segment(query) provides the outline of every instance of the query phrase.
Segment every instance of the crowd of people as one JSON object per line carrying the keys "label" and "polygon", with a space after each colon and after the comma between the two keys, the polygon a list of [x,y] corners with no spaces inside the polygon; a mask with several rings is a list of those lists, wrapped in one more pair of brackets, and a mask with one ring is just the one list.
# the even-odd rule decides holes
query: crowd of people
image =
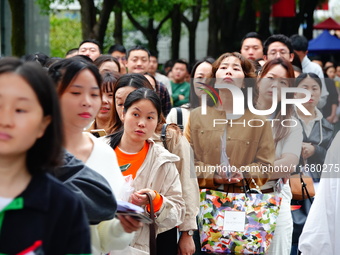
{"label": "crowd of people", "polygon": [[[100,43],[92,39],[82,41],[77,48],[70,49],[63,58],[49,57],[41,53],[31,54],[19,58],[3,57],[0,63],[0,254],[150,254],[150,227],[132,216],[115,214],[120,201],[126,201],[142,208],[147,218],[154,210],[157,254],[162,255],[209,254],[202,251],[197,220],[200,208],[200,189],[210,189],[244,194],[245,182],[248,188],[262,194],[274,194],[282,198],[273,239],[265,254],[283,255],[308,254],[336,254],[338,191],[335,169],[339,170],[339,137],[335,127],[339,120],[340,63],[313,61],[308,56],[308,40],[300,35],[287,36],[280,34],[273,35],[264,40],[255,32],[250,32],[242,39],[239,52],[227,52],[215,58],[208,56],[196,62],[192,67],[183,59],[169,61],[160,69],[157,55],[140,45],[127,49],[122,45],[113,45],[104,55]],[[288,178],[301,171],[313,178],[315,199],[300,237],[297,241],[292,238],[294,225],[291,210],[292,194]],[[222,165],[234,171],[215,171],[217,167]],[[148,195],[152,198],[151,207]]]}

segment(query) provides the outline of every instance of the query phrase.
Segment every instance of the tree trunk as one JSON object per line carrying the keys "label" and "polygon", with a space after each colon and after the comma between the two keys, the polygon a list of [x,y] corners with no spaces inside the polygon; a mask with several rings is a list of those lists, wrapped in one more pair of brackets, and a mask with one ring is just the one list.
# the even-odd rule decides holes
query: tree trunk
{"label": "tree trunk", "polygon": [[171,17],[172,13],[171,11],[161,20],[156,28],[154,28],[154,20],[153,18],[149,18],[147,27],[143,27],[133,16],[130,12],[126,11],[127,16],[136,29],[140,30],[148,40],[148,46],[149,50],[156,52],[158,52],[157,49],[158,35],[161,28],[164,23]]}
{"label": "tree trunk", "polygon": [[217,0],[209,0],[209,10],[208,31],[208,46],[207,55],[212,57],[217,58],[219,54],[219,33],[221,26],[221,24],[218,10],[221,3],[221,1]]}
{"label": "tree trunk", "polygon": [[316,9],[318,2],[317,0],[309,0],[307,5],[306,14],[305,12],[306,22],[306,27],[303,31],[304,36],[309,40],[313,39],[313,34],[314,16],[314,10]]}
{"label": "tree trunk", "polygon": [[226,0],[228,1],[223,1],[223,5],[221,6],[220,7],[221,14],[222,20],[221,18],[222,23],[221,30],[221,35],[220,50],[219,54],[221,54],[225,52],[235,51],[239,51],[239,45],[237,42],[237,37],[234,35],[238,34],[237,28],[238,20],[239,15],[242,1],[236,0]]}
{"label": "tree trunk", "polygon": [[243,10],[243,14],[238,25],[238,30],[237,28],[238,33],[236,33],[237,37],[237,40],[240,42],[245,35],[249,32],[256,31],[256,12],[255,12],[253,0],[244,0],[243,6],[244,6]]}
{"label": "tree trunk", "polygon": [[158,37],[158,33],[157,29],[154,28],[154,19],[150,18],[148,22],[148,28],[144,34],[148,40],[148,49],[153,52],[157,52],[158,53],[157,47]]}
{"label": "tree trunk", "polygon": [[189,29],[188,27],[189,33],[189,62],[192,66],[196,61],[196,55],[195,53],[196,49],[195,45],[196,41],[196,26],[195,28],[192,24]]}
{"label": "tree trunk", "polygon": [[197,0],[197,2],[195,6],[191,7],[192,13],[192,19],[190,22],[182,13],[182,20],[187,27],[189,32],[189,63],[193,65],[196,61],[196,32],[201,12],[202,4],[202,0]]}
{"label": "tree trunk", "polygon": [[93,0],[79,0],[79,3],[81,7],[80,14],[81,12],[81,16],[82,34],[83,40],[91,38],[94,39],[95,35],[93,29],[96,23],[96,8]]}
{"label": "tree trunk", "polygon": [[116,8],[114,12],[115,13],[114,24],[114,31],[113,36],[115,44],[119,44],[123,45],[123,19],[121,3],[119,1],[116,6]]}
{"label": "tree trunk", "polygon": [[112,11],[115,4],[116,4],[116,0],[104,0],[100,14],[99,20],[95,25],[93,29],[94,31],[95,39],[98,40],[101,45],[103,45],[108,22]]}
{"label": "tree trunk", "polygon": [[12,55],[15,56],[20,57],[24,55],[25,53],[25,37],[26,33],[25,28],[25,0],[9,0],[9,4],[11,9],[12,23],[12,33],[11,37]]}
{"label": "tree trunk", "polygon": [[296,21],[296,17],[279,17],[275,19],[275,23],[277,24],[277,30],[273,32],[283,34],[289,37],[294,34],[297,34],[298,32],[299,31],[295,29],[295,25],[293,25]]}
{"label": "tree trunk", "polygon": [[269,29],[270,25],[270,9],[268,8],[261,10],[260,17],[258,33],[263,37],[261,38],[268,38],[271,34]]}
{"label": "tree trunk", "polygon": [[181,35],[181,17],[180,4],[175,4],[173,10],[173,12],[171,18],[172,23],[171,28],[172,33],[171,46],[171,59],[176,60],[179,58],[180,39]]}

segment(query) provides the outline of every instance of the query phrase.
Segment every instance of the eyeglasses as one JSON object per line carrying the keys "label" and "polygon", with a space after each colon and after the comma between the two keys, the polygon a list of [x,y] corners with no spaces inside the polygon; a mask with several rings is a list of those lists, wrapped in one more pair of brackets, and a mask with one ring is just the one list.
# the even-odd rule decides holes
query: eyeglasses
{"label": "eyeglasses", "polygon": [[119,61],[120,60],[125,61],[128,59],[125,57],[114,57]]}

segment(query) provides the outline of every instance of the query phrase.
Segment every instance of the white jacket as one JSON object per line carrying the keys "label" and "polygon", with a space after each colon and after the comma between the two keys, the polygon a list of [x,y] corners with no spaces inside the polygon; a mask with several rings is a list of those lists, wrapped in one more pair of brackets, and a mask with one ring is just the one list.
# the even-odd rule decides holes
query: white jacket
{"label": "white jacket", "polygon": [[299,239],[299,250],[305,255],[333,254],[334,255],[339,253],[340,247],[339,237],[340,233],[340,217],[339,219],[340,211],[340,172],[340,132],[338,132],[331,145],[327,153],[319,186],[301,235]]}
{"label": "white jacket", "polygon": [[[155,213],[156,219],[156,233],[159,233],[159,229],[165,231],[181,224],[185,215],[185,204],[182,195],[181,185],[178,172],[175,166],[175,162],[179,160],[178,156],[172,154],[162,147],[156,144],[152,140],[147,140],[150,144],[149,150],[143,164],[137,172],[133,184],[136,191],[145,188],[156,190],[163,198],[163,203],[159,211]],[[132,246],[140,250],[149,252],[149,225],[144,224],[144,226],[138,231],[136,233],[131,245]]]}

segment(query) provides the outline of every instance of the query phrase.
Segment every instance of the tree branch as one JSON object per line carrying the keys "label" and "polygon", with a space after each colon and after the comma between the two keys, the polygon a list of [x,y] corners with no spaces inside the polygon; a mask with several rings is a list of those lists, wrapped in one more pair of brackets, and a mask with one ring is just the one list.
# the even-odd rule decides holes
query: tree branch
{"label": "tree branch", "polygon": [[159,31],[163,24],[170,18],[171,18],[173,11],[172,9],[160,22],[157,27],[156,30]]}
{"label": "tree branch", "polygon": [[102,45],[104,39],[105,33],[109,19],[110,16],[114,6],[115,5],[117,1],[115,0],[104,0],[101,12],[100,13],[99,21],[97,23],[94,28],[94,30],[96,37]]}
{"label": "tree branch", "polygon": [[182,13],[181,14],[181,19],[182,21],[188,28],[192,26],[195,27],[197,27],[197,23],[198,23],[200,17],[202,4],[202,0],[198,0],[196,5],[191,7],[192,11],[192,21],[188,21],[190,20]]}
{"label": "tree branch", "polygon": [[131,22],[135,27],[136,28],[142,32],[143,34],[147,34],[147,29],[141,25],[140,24],[132,15],[130,12],[126,11],[127,16]]}
{"label": "tree branch", "polygon": [[183,13],[181,13],[181,19],[184,24],[189,28],[190,24],[190,22],[186,16],[185,17]]}

